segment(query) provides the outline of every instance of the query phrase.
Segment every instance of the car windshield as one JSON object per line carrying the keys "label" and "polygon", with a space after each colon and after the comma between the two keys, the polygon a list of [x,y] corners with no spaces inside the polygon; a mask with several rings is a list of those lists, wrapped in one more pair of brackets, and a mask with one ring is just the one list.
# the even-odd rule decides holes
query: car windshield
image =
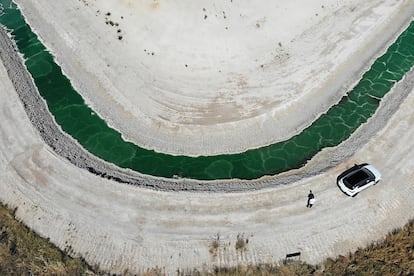
{"label": "car windshield", "polygon": [[355,187],[360,185],[358,184],[366,183],[366,180],[370,180],[372,177],[372,176],[367,170],[363,169],[362,169],[344,178],[344,182],[347,187],[351,189],[355,188]]}

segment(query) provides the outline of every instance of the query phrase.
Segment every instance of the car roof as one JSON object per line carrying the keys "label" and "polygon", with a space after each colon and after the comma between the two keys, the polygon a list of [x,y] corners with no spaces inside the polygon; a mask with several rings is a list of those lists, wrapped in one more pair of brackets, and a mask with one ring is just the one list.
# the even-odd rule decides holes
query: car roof
{"label": "car roof", "polygon": [[352,172],[359,170],[363,167],[370,165],[366,163],[362,163],[364,164],[356,164],[352,167],[342,173],[337,177],[337,181],[338,181],[348,175]]}
{"label": "car roof", "polygon": [[366,180],[370,180],[374,179],[374,177],[370,171],[365,169],[366,168],[361,168],[353,172],[352,172],[348,175],[344,177],[344,182],[348,188],[353,188],[360,185],[361,184],[365,184],[366,182]]}

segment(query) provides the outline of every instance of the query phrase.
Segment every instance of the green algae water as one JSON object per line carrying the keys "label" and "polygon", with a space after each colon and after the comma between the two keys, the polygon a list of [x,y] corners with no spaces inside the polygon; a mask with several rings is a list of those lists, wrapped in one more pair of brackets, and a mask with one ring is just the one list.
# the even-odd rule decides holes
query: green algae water
{"label": "green algae water", "polygon": [[9,29],[20,53],[24,56],[26,68],[30,73],[42,97],[46,100],[49,110],[63,130],[72,136],[88,151],[100,158],[124,168],[128,168],[144,174],[169,178],[178,177],[206,180],[235,178],[244,179],[255,179],[265,175],[271,175],[302,166],[308,160],[323,148],[335,146],[346,139],[375,112],[381,99],[397,81],[401,80],[414,64],[414,21],[406,29],[384,55],[377,59],[370,69],[363,76],[359,83],[336,105],[331,108],[310,126],[297,135],[288,140],[264,147],[237,154],[193,157],[169,155],[142,148],[134,144],[123,140],[120,133],[112,129],[87,106],[81,96],[77,93],[52,56],[27,24],[17,6],[11,0],[0,0],[0,23]]}

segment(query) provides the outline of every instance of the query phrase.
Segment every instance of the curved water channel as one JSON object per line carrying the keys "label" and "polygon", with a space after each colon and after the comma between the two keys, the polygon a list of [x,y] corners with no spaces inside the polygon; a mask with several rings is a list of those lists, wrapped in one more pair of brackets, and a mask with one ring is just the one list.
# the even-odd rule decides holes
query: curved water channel
{"label": "curved water channel", "polygon": [[87,150],[96,156],[124,168],[128,168],[144,174],[169,178],[178,177],[206,180],[238,178],[243,179],[255,179],[265,175],[271,175],[302,166],[308,160],[323,148],[335,146],[346,139],[375,112],[381,99],[414,65],[414,21],[408,27],[388,49],[385,54],[378,58],[355,87],[344,96],[338,104],[333,106],[310,126],[288,140],[263,147],[236,154],[194,157],[169,155],[142,148],[132,143],[123,140],[120,133],[110,127],[86,105],[81,96],[76,92],[51,55],[26,23],[16,4],[9,0],[0,0],[1,10],[0,23],[9,29],[20,53],[24,56],[26,67],[33,79],[42,97],[46,100],[49,110],[63,130],[72,136]]}

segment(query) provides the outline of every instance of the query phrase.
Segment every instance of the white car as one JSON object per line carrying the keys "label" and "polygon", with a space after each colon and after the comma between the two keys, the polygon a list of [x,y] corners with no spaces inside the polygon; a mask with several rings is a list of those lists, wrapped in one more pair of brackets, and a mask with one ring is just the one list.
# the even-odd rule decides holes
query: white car
{"label": "white car", "polygon": [[377,184],[381,179],[381,175],[379,171],[373,166],[369,164],[365,163],[364,164],[356,165],[339,175],[337,179],[337,184],[342,191],[346,194],[353,197],[357,195],[360,192],[364,190],[373,185]]}

